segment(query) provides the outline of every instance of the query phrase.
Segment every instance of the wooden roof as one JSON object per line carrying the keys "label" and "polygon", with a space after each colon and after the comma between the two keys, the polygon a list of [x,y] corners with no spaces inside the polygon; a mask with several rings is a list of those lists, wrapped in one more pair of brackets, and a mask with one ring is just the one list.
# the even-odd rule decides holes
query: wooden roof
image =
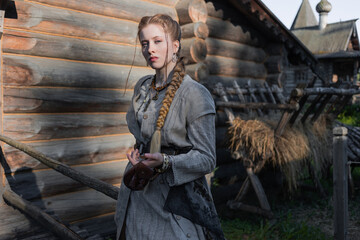
{"label": "wooden roof", "polygon": [[315,16],[310,4],[308,0],[303,0],[301,5],[294,20],[292,25],[290,29],[292,30],[294,29],[318,25],[318,22]]}
{"label": "wooden roof", "polygon": [[292,30],[295,36],[299,39],[309,48],[312,53],[317,54],[324,54],[331,53],[348,50],[349,43],[351,40],[358,40],[356,28],[356,23],[357,19],[349,20],[349,21],[333,23],[334,24],[328,24],[325,29],[321,30],[316,26],[301,28]]}

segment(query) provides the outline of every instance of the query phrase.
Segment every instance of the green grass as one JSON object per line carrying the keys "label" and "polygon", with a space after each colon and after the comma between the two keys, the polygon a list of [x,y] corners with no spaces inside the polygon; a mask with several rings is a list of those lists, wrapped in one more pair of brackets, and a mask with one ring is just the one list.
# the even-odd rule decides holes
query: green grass
{"label": "green grass", "polygon": [[345,107],[343,112],[338,116],[338,120],[343,123],[349,125],[356,126],[360,127],[360,105],[358,104],[353,104],[355,105],[350,105]]}
{"label": "green grass", "polygon": [[306,240],[310,239],[315,240],[323,240],[332,239],[327,236],[318,228],[309,225],[304,221],[298,222],[293,218],[291,213],[288,213],[287,215],[276,222],[277,223],[272,224],[268,221],[260,220],[257,224],[251,221],[239,219],[229,220],[222,220],[222,226],[226,239],[231,240],[238,240],[242,239],[255,240]]}

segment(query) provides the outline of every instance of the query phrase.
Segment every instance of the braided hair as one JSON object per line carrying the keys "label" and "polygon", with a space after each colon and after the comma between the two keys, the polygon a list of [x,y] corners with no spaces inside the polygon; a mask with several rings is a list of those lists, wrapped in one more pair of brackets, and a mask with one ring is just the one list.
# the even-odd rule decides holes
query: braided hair
{"label": "braided hair", "polygon": [[[169,111],[172,102],[176,92],[180,86],[182,82],[185,75],[185,66],[183,60],[180,56],[181,45],[179,43],[179,48],[176,54],[178,59],[173,71],[173,75],[170,83],[166,91],[165,96],[162,102],[162,105],[159,111],[159,115],[156,122],[156,128],[151,140],[150,153],[160,152],[161,144],[161,130],[164,125],[166,117]],[[157,14],[153,16],[146,16],[141,19],[138,26],[138,37],[142,29],[149,24],[156,24],[162,26],[165,33],[169,35],[172,41],[178,40],[180,43],[181,35],[181,29],[179,24],[168,15],[164,14]],[[166,59],[165,64],[167,64],[167,59]],[[167,58],[168,54],[166,54],[166,58]]]}

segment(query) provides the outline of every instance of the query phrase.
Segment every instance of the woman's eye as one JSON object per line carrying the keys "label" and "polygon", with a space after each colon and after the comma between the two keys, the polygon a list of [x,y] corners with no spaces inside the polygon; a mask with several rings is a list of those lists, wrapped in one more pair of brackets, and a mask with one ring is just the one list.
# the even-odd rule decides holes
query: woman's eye
{"label": "woman's eye", "polygon": [[155,40],[155,43],[160,43],[162,41],[160,40]]}

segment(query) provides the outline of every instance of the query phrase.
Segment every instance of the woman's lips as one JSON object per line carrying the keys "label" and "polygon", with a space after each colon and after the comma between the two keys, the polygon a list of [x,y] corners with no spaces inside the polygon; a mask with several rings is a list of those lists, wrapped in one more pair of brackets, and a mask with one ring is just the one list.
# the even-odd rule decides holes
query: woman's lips
{"label": "woman's lips", "polygon": [[159,58],[157,57],[150,57],[150,61],[153,62],[157,60]]}

